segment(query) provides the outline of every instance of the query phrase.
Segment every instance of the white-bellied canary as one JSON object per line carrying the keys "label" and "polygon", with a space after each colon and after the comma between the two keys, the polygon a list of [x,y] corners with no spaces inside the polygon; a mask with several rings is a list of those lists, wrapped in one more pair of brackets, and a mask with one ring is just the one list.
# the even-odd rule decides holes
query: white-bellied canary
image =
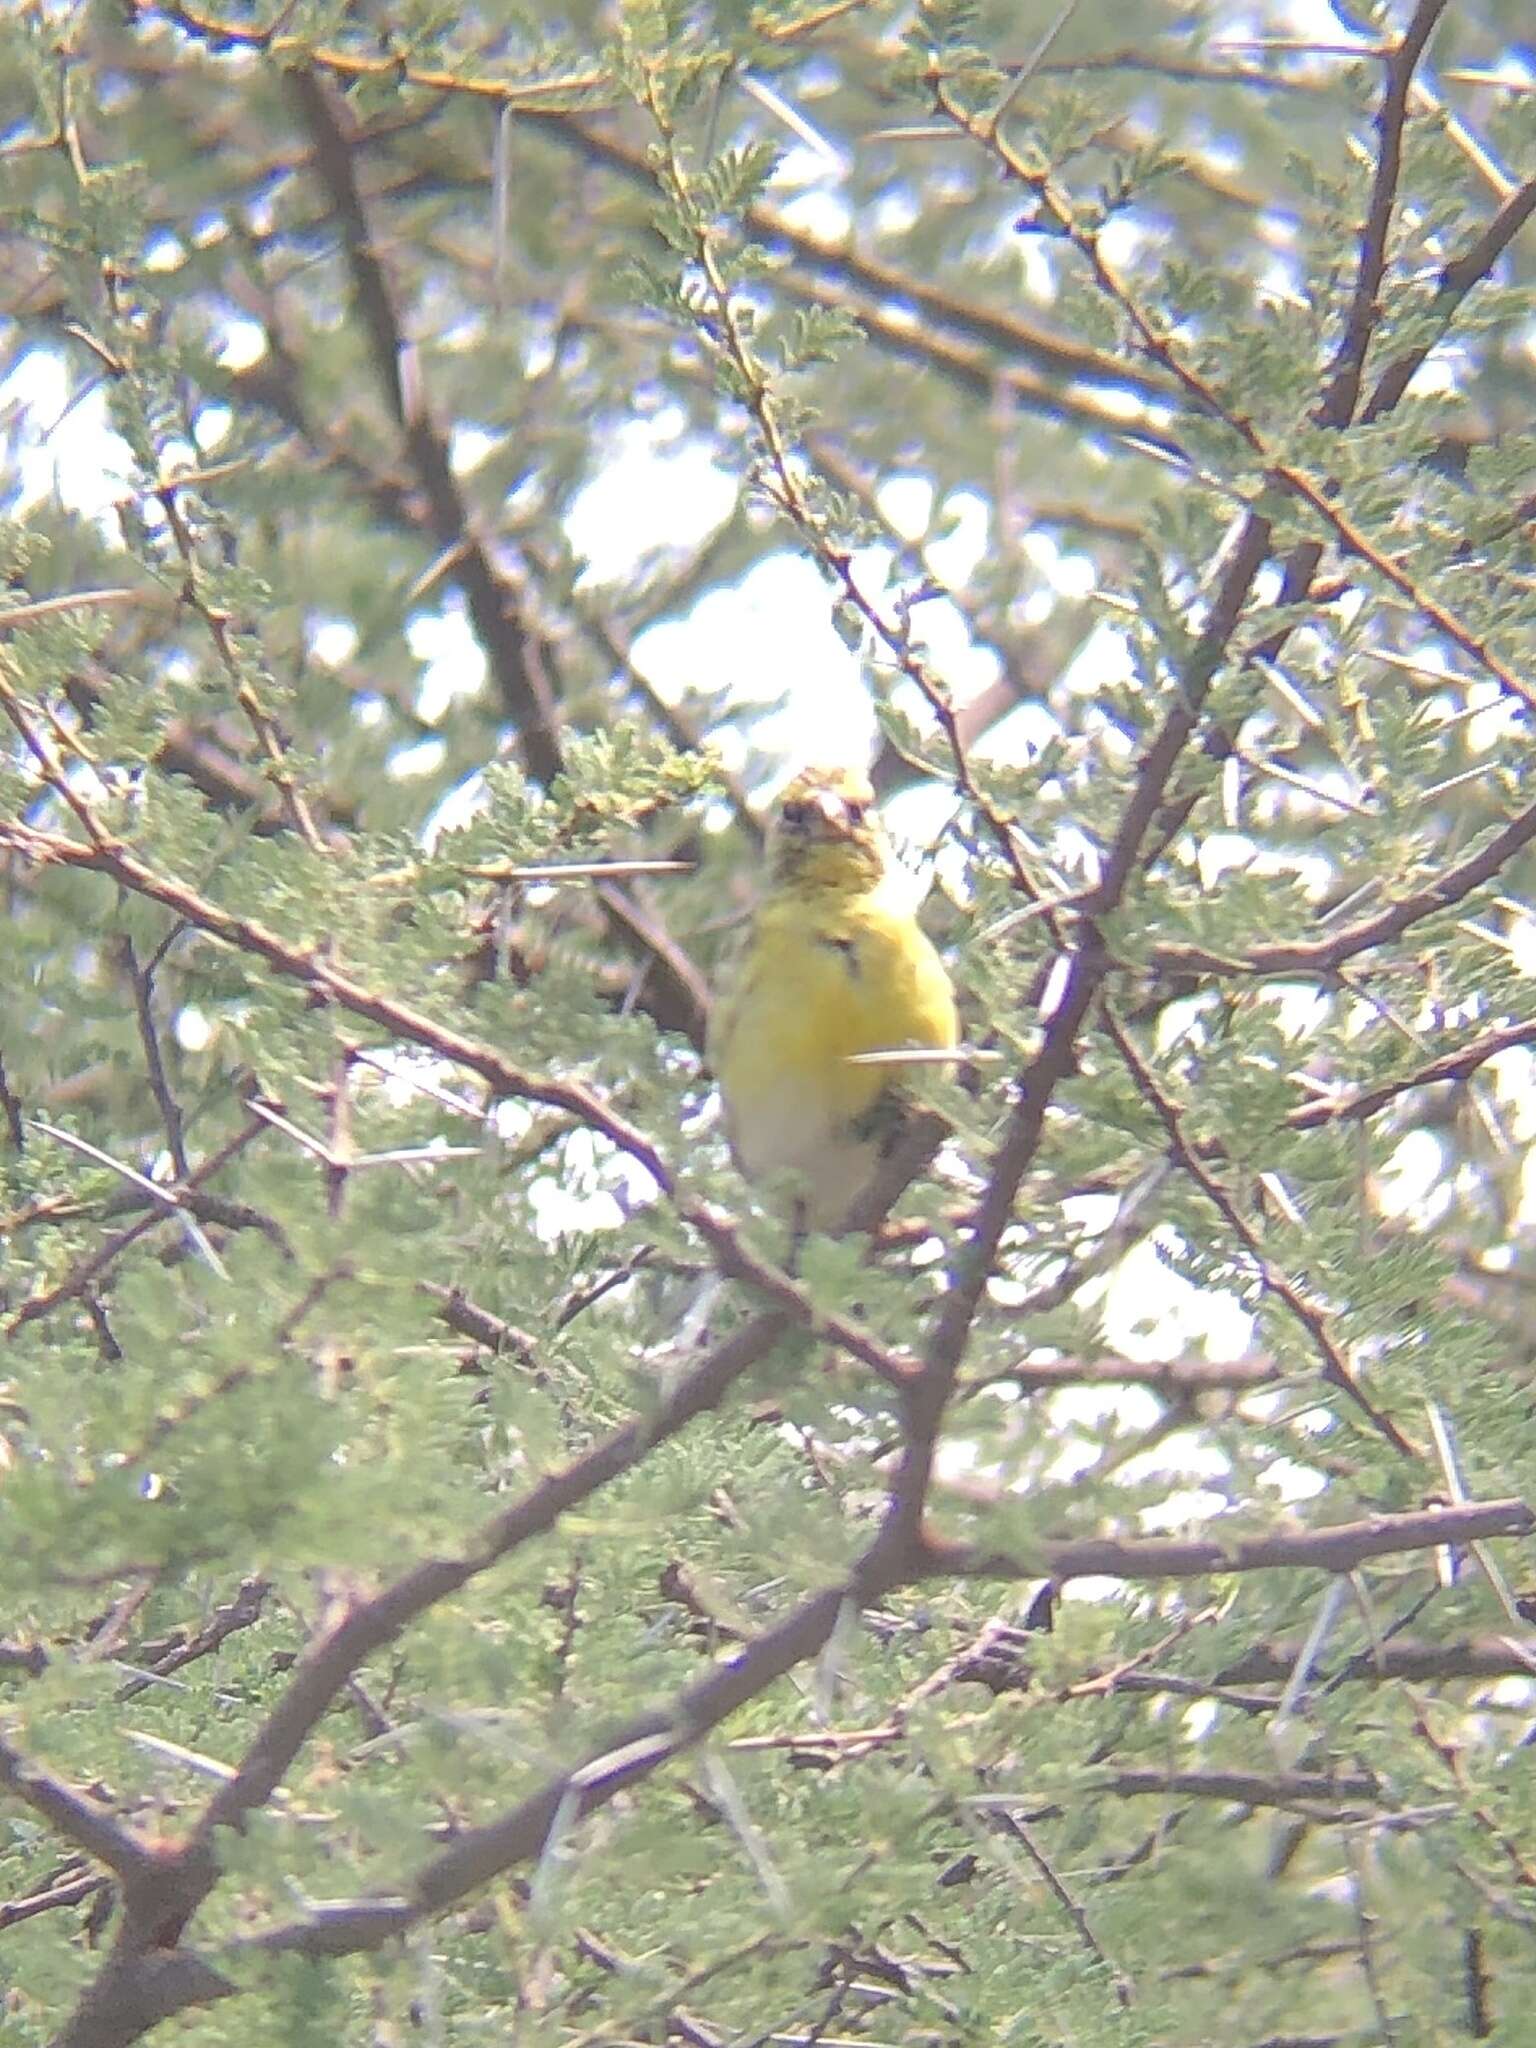
{"label": "white-bellied canary", "polygon": [[892,855],[867,776],[849,769],[810,767],[782,790],[768,835],[768,884],[747,941],[712,1016],[707,1054],[722,1093],[733,1152],[750,1179],[797,1173],[798,1219],[812,1228],[834,1228],[871,1176],[889,1130],[901,1065],[857,1064],[857,1056],[891,1050],[953,1048],[958,1034],[953,986],[939,955],[916,921],[918,888]]}

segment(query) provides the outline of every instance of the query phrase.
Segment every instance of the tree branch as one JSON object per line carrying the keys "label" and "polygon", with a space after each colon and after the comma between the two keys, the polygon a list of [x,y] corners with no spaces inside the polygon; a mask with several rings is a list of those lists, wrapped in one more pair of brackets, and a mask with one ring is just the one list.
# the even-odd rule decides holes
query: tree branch
{"label": "tree branch", "polygon": [[1376,122],[1377,143],[1371,195],[1361,237],[1354,288],[1342,332],[1314,416],[1319,426],[1344,428],[1353,417],[1371,338],[1380,314],[1379,294],[1386,268],[1388,240],[1401,170],[1403,137],[1415,71],[1446,5],[1446,0],[1420,0],[1408,27],[1387,58],[1382,100]]}
{"label": "tree branch", "polygon": [[1379,912],[1318,940],[1267,942],[1232,957],[1178,942],[1152,947],[1150,961],[1159,970],[1172,973],[1200,972],[1269,976],[1330,975],[1362,953],[1399,937],[1420,920],[1458,904],[1480,887],[1496,879],[1514,855],[1536,840],[1536,806],[1535,802],[1503,825],[1486,843],[1418,889],[1396,899]]}
{"label": "tree branch", "polygon": [[127,1886],[149,1879],[158,1867],[157,1853],[115,1817],[104,1803],[70,1787],[65,1781],[30,1760],[12,1743],[0,1738],[0,1783],[49,1823],[63,1837],[113,1871]]}
{"label": "tree branch", "polygon": [[1045,1575],[1061,1585],[1075,1578],[1102,1576],[1135,1582],[1274,1569],[1312,1568],[1347,1574],[1374,1557],[1506,1535],[1528,1535],[1536,1525],[1536,1514],[1518,1498],[1373,1516],[1357,1522],[1273,1535],[1193,1538],[1097,1538],[1048,1541],[1033,1556],[971,1550],[963,1546],[931,1546],[931,1573],[983,1578],[1027,1578]]}

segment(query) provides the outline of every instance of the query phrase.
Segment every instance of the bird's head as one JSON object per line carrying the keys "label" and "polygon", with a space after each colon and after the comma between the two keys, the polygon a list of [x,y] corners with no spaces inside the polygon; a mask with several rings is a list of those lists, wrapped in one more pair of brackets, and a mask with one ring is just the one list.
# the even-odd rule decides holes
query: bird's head
{"label": "bird's head", "polygon": [[872,785],[864,773],[843,767],[809,767],[799,772],[783,789],[775,807],[769,833],[769,862],[775,882],[856,895],[877,887],[888,870],[888,843],[876,810]]}

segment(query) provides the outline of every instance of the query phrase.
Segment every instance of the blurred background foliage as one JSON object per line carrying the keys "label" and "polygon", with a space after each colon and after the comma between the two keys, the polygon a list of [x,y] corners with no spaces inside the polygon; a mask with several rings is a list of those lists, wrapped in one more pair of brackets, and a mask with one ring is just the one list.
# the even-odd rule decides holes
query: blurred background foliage
{"label": "blurred background foliage", "polygon": [[[1518,1546],[1428,1547],[1426,1504],[1504,1501],[1488,1530],[1522,1531],[1532,1490],[1532,790],[1536,56],[1523,6],[721,0],[443,6],[424,0],[19,0],[0,17],[0,875],[0,1596],[0,1992],[9,2040],[105,2044],[176,2023],[182,2041],[1136,2044],[1524,2041],[1536,1835],[1525,1765],[1536,1651]],[[916,1084],[950,1134],[880,1239],[789,1245],[730,1167],[700,1056],[709,986],[753,898],[765,796],[798,760],[870,758],[987,1062]],[[456,1566],[335,1662],[275,1790],[253,1779],[329,1636],[440,1560]],[[920,1508],[954,1566],[917,1544],[876,1584],[870,1547]],[[912,1368],[943,1414],[926,1427],[876,1358]],[[1215,1533],[1203,1571],[1137,1540]],[[865,1361],[806,1328],[814,1313],[858,1323]]]}

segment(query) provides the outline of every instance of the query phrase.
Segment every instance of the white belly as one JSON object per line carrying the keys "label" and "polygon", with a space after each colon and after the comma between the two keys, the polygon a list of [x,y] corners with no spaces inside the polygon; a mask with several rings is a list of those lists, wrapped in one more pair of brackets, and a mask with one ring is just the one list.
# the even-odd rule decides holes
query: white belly
{"label": "white belly", "polygon": [[[805,1219],[812,1228],[827,1229],[836,1224],[873,1174],[880,1153],[877,1141],[857,1138],[820,1090],[797,1090],[790,1100],[775,1102],[772,1112],[732,1118],[732,1141],[743,1169],[754,1182],[785,1175],[787,1192],[803,1200]],[[787,1176],[798,1175],[798,1183],[789,1187]]]}

